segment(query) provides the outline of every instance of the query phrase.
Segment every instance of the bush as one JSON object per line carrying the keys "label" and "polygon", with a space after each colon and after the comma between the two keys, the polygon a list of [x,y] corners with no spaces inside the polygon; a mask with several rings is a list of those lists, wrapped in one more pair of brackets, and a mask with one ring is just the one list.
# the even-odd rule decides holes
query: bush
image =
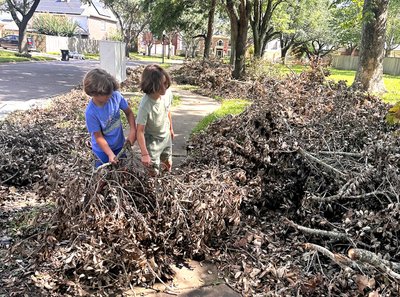
{"label": "bush", "polygon": [[73,36],[78,25],[77,23],[72,21],[65,16],[57,16],[46,13],[35,17],[33,21],[33,27],[38,33],[55,36],[64,36],[69,37]]}

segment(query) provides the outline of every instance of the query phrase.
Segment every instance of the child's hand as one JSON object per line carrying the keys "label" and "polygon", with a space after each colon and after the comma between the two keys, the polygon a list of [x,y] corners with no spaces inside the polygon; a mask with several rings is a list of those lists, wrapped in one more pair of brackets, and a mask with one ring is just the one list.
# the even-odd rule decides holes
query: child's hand
{"label": "child's hand", "polygon": [[151,160],[149,154],[144,154],[146,155],[142,155],[141,160],[144,165],[144,166],[149,167],[151,163]]}
{"label": "child's hand", "polygon": [[173,129],[170,129],[170,133],[172,141],[174,138],[174,133]]}
{"label": "child's hand", "polygon": [[109,163],[113,164],[117,164],[119,162],[115,154],[113,154],[109,156]]}
{"label": "child's hand", "polygon": [[127,140],[130,144],[132,147],[133,145],[136,140],[136,136],[135,134],[131,135],[132,134],[128,135]]}

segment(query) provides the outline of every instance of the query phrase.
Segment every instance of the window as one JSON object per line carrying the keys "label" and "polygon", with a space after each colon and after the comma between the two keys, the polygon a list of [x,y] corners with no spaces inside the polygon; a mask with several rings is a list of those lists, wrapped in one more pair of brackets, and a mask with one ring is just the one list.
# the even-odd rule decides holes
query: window
{"label": "window", "polygon": [[224,43],[223,40],[219,39],[221,40],[218,40],[217,45],[218,46],[223,46]]}
{"label": "window", "polygon": [[105,21],[101,21],[100,27],[101,31],[106,31],[106,22]]}

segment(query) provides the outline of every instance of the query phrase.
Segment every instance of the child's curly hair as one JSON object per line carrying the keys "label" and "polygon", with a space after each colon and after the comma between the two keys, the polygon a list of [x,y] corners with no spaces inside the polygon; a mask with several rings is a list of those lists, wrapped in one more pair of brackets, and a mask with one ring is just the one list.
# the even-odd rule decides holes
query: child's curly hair
{"label": "child's curly hair", "polygon": [[85,76],[83,80],[83,89],[86,94],[90,96],[101,96],[105,95],[109,96],[115,91],[119,89],[119,84],[115,78],[105,70],[100,68],[95,68],[97,69],[90,70]]}
{"label": "child's curly hair", "polygon": [[145,67],[145,69],[144,69],[141,77],[140,88],[144,93],[148,94],[152,94],[159,91],[160,90],[163,83],[163,77],[167,78],[166,79],[165,84],[165,88],[167,89],[170,87],[171,83],[171,79],[169,75],[163,68],[156,64],[152,64]]}

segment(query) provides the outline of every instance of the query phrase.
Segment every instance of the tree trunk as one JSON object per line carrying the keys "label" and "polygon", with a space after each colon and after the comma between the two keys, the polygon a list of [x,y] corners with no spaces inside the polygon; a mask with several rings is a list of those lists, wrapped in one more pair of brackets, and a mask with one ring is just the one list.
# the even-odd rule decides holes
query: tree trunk
{"label": "tree trunk", "polygon": [[130,36],[125,35],[124,37],[125,49],[125,55],[128,59],[129,58],[130,46],[130,38],[131,40]]}
{"label": "tree trunk", "polygon": [[358,68],[353,86],[369,92],[376,92],[381,93],[386,91],[383,81],[383,66],[384,50],[386,26],[388,11],[388,4],[389,0],[365,0],[363,8],[363,23],[360,50],[360,58]]}
{"label": "tree trunk", "polygon": [[[239,79],[243,77],[245,72],[245,58],[247,39],[247,32],[252,4],[250,0],[240,0],[239,6],[236,8],[233,0],[226,0],[226,6],[231,22],[231,36],[236,37],[234,46],[235,50],[234,66],[233,77]],[[232,39],[231,41],[231,49],[232,47]]]}
{"label": "tree trunk", "polygon": [[238,30],[237,29],[237,22],[231,22],[231,36],[230,40],[231,46],[230,65],[234,65],[234,63],[236,56],[236,52],[237,34]]}
{"label": "tree trunk", "polygon": [[[269,0],[254,0],[253,11],[252,17],[250,21],[252,29],[254,42],[254,58],[262,58],[267,44],[278,32],[274,32],[274,28],[270,25],[273,13],[278,5],[285,1],[281,0],[275,0],[277,1]],[[262,10],[264,6],[264,11]]]}
{"label": "tree trunk", "polygon": [[148,56],[151,56],[151,51],[153,44],[148,44],[147,46],[148,52]]}
{"label": "tree trunk", "polygon": [[238,27],[237,18],[234,12],[235,11],[230,11],[228,7],[228,4],[226,4],[226,7],[230,20],[231,34],[230,39],[231,47],[230,64],[233,65],[234,65],[234,63],[236,55],[236,44],[238,31]]}
{"label": "tree trunk", "polygon": [[26,24],[19,27],[19,32],[18,37],[19,35],[19,40],[18,49],[19,53],[28,53],[27,42],[26,33],[26,29],[27,25]]}
{"label": "tree trunk", "polygon": [[211,43],[213,35],[214,23],[214,18],[216,6],[216,0],[211,0],[211,5],[208,16],[208,21],[207,34],[205,40],[204,57],[205,59],[209,59],[210,50],[211,46]]}
{"label": "tree trunk", "polygon": [[289,37],[290,36],[285,36],[281,35],[280,38],[281,56],[281,62],[284,66],[287,53],[292,46],[294,45],[295,41],[295,36],[294,34]]}
{"label": "tree trunk", "polygon": [[[23,5],[18,3],[20,2],[15,2],[11,0],[6,0],[7,7],[14,21],[18,27],[19,42],[18,49],[19,53],[28,53],[27,41],[25,35],[26,37],[26,31],[27,25],[29,21],[32,17],[37,7],[41,0],[34,0],[30,8],[21,6]],[[27,10],[29,11],[25,14],[23,14]],[[20,21],[20,17],[23,16]]]}
{"label": "tree trunk", "polygon": [[245,56],[246,52],[247,36],[247,29],[248,19],[242,17],[239,21],[239,25],[238,36],[236,42],[236,54],[234,67],[233,76],[234,78],[238,79],[242,78],[245,73]]}
{"label": "tree trunk", "polygon": [[289,49],[289,47],[283,47],[285,48],[281,48],[281,62],[284,66],[285,65],[285,61],[287,53]]}

